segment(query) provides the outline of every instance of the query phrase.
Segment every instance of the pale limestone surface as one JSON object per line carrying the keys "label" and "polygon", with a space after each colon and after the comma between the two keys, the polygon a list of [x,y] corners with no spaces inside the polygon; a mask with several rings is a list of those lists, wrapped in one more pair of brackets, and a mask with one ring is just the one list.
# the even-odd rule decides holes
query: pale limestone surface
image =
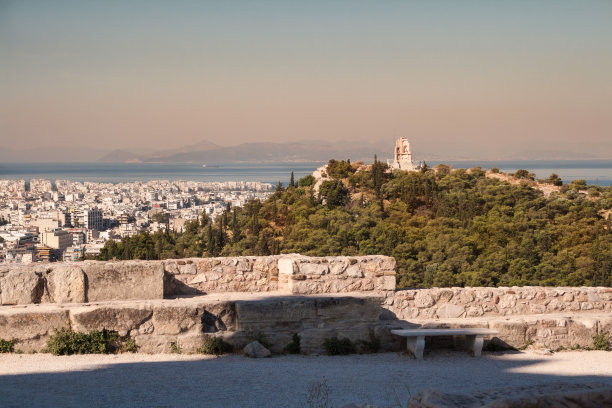
{"label": "pale limestone surface", "polygon": [[566,352],[543,356],[531,352],[498,354],[486,354],[476,360],[466,354],[449,351],[434,353],[424,361],[413,360],[403,353],[384,353],[372,355],[331,356],[275,356],[265,359],[252,359],[239,355],[216,357],[193,355],[159,355],[135,354],[56,357],[44,354],[30,355],[0,355],[0,393],[3,406],[61,407],[202,407],[306,407],[309,385],[326,381],[329,391],[329,406],[339,407],[354,402],[368,403],[382,407],[405,406],[411,395],[431,389],[453,394],[491,393],[501,388],[520,389],[526,387],[548,386],[558,384],[602,383],[612,385],[612,352]]}
{"label": "pale limestone surface", "polygon": [[85,282],[86,277],[83,271],[79,266],[73,265],[60,265],[47,275],[47,289],[51,298],[50,300],[55,303],[81,303],[87,300],[86,292],[87,286]]}

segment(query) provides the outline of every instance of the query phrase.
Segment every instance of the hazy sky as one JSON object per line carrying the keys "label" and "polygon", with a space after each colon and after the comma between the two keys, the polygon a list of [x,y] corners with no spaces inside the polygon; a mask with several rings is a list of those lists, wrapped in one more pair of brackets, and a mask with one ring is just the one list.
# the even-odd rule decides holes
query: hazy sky
{"label": "hazy sky", "polygon": [[141,147],[171,148],[205,139],[225,145],[249,141],[289,141],[306,139],[371,141],[389,145],[396,136],[408,136],[416,152],[420,147],[451,154],[456,151],[472,151],[474,157],[489,158],[498,152],[537,149],[574,150],[577,154],[612,155],[612,1],[530,1],[312,1],[59,1],[0,0],[0,140],[3,147],[18,148],[45,145],[73,145],[134,149]]}

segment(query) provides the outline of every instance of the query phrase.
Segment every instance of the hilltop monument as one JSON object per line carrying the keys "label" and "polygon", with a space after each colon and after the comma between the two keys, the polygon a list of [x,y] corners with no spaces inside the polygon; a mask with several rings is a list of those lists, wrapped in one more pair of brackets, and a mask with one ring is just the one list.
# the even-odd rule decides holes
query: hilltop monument
{"label": "hilltop monument", "polygon": [[407,170],[408,171],[417,170],[417,166],[413,163],[412,159],[412,155],[410,149],[410,144],[407,138],[402,137],[396,140],[394,155],[394,161],[391,169]]}

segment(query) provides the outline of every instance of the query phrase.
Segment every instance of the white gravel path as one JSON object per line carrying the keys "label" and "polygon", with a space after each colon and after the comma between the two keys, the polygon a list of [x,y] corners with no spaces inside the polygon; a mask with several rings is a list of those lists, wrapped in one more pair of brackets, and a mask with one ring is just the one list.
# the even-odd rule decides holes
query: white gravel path
{"label": "white gravel path", "polygon": [[268,359],[255,360],[236,355],[221,357],[135,354],[56,357],[44,354],[28,355],[0,354],[0,407],[299,407],[306,406],[308,385],[326,380],[330,390],[329,400],[332,406],[338,407],[351,402],[371,403],[383,406],[397,406],[396,397],[405,404],[411,393],[432,388],[454,393],[468,393],[498,388],[560,382],[585,383],[589,382],[612,383],[612,352],[559,352],[549,357],[531,352],[495,354],[485,354],[480,358],[471,358],[465,353],[454,351],[434,351],[423,361],[414,360],[404,354],[392,353],[344,356],[278,356]]}

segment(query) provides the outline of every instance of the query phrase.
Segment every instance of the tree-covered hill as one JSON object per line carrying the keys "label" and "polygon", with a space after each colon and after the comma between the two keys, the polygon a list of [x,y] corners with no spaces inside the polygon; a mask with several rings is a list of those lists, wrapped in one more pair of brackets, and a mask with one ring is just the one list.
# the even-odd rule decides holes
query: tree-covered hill
{"label": "tree-covered hill", "polygon": [[[377,161],[370,165],[331,160],[327,167],[324,182],[309,176],[276,191],[266,202],[252,201],[242,208],[229,208],[213,223],[206,217],[186,224],[183,234],[162,231],[152,234],[143,233],[117,243],[109,241],[101,253],[101,259],[153,259],[195,256],[226,256],[298,253],[317,256],[382,254],[392,256],[397,260],[398,287],[537,285],[612,285],[612,223],[602,215],[612,207],[612,188],[589,187],[579,181],[557,188],[548,196],[534,186],[533,176],[525,171],[517,172],[511,183],[499,178],[497,171],[487,173],[480,168],[453,170],[443,164],[434,169],[425,168],[417,172],[389,171],[386,165]],[[558,186],[561,180],[553,176],[543,182]]]}

